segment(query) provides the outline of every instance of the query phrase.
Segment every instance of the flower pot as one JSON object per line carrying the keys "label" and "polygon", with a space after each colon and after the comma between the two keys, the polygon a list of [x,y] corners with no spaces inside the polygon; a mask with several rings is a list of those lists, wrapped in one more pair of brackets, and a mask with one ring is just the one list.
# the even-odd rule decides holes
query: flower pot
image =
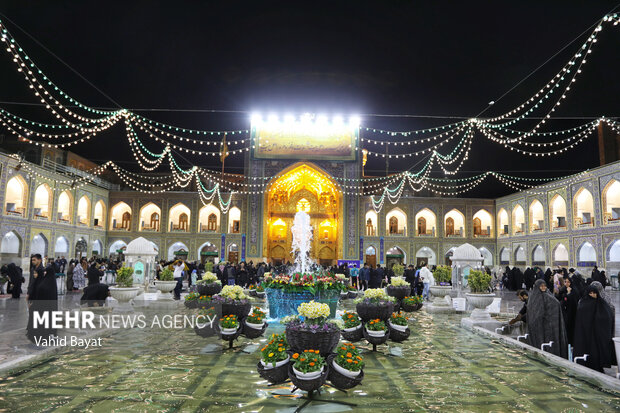
{"label": "flower pot", "polygon": [[360,324],[354,327],[348,328],[344,328],[343,331],[346,332],[352,332],[357,330],[361,328],[362,326],[361,322]]}
{"label": "flower pot", "polygon": [[220,326],[220,330],[222,334],[227,335],[231,335],[236,333],[239,327],[233,328],[224,328]]}
{"label": "flower pot", "polygon": [[174,299],[171,293],[177,285],[177,281],[163,281],[155,280],[154,283],[155,287],[160,293],[159,299],[168,300]]}
{"label": "flower pot", "polygon": [[430,286],[430,291],[434,297],[438,298],[442,298],[451,293],[452,287],[450,286],[432,285],[434,286]]}
{"label": "flower pot", "polygon": [[246,318],[250,312],[251,308],[250,303],[222,303],[222,315],[236,315],[239,320],[242,320]]}
{"label": "flower pot", "polygon": [[293,367],[293,371],[296,377],[301,380],[312,380],[316,379],[320,377],[323,371],[324,367],[320,367],[322,368],[320,370],[306,373],[299,371]]}
{"label": "flower pot", "polygon": [[359,371],[351,371],[344,368],[339,365],[334,361],[332,361],[332,366],[336,371],[345,376],[350,378],[354,378],[358,376],[361,372],[361,370]]}
{"label": "flower pot", "polygon": [[356,298],[358,294],[357,291],[348,291],[348,293],[347,294],[349,299],[354,299]]}
{"label": "flower pot", "polygon": [[141,287],[109,287],[110,295],[120,303],[126,303],[136,297],[141,289]]}
{"label": "flower pot", "polygon": [[385,301],[385,304],[366,304],[361,302],[356,305],[356,311],[363,322],[366,322],[373,319],[379,319],[386,322],[394,311],[394,303]]}
{"label": "flower pot", "polygon": [[276,362],[275,365],[272,363],[266,363],[262,360],[260,360],[260,362],[264,369],[267,370],[277,368],[282,366],[288,363],[290,359],[290,356],[287,356],[287,358],[283,360]]}
{"label": "flower pot", "polygon": [[259,298],[264,298],[265,296],[265,292],[263,291],[256,291],[256,296]]}
{"label": "flower pot", "polygon": [[343,294],[341,291],[340,296],[340,298],[343,299],[347,299],[348,297],[348,292],[344,292]]}
{"label": "flower pot", "polygon": [[222,289],[222,288],[221,284],[217,283],[205,284],[199,284],[201,283],[197,284],[197,290],[200,295],[203,295],[212,296],[219,293]]}
{"label": "flower pot", "polygon": [[287,341],[291,350],[300,353],[307,349],[318,349],[320,354],[325,357],[335,349],[340,339],[340,330],[330,331],[319,331],[313,332],[309,330],[293,330],[287,326],[285,332]]}
{"label": "flower pot", "polygon": [[369,336],[374,337],[381,337],[385,336],[386,333],[385,330],[378,331],[370,330],[366,329],[367,332]]}
{"label": "flower pot", "polygon": [[400,286],[396,287],[391,285],[388,285],[386,289],[387,295],[395,298],[400,301],[401,300],[405,297],[410,295],[411,291],[411,287],[409,286]]}
{"label": "flower pot", "polygon": [[249,327],[257,330],[261,330],[263,328],[264,324],[264,322],[259,324],[256,324],[245,321],[245,324]]}
{"label": "flower pot", "polygon": [[484,309],[490,305],[493,301],[496,295],[492,293],[487,294],[483,293],[482,294],[476,293],[466,293],[467,300],[474,308],[479,309]]}
{"label": "flower pot", "polygon": [[[407,325],[399,325],[391,323],[391,320],[389,323],[390,328],[392,328],[399,331],[404,332],[405,332],[408,327]],[[369,333],[370,335],[370,332]]]}

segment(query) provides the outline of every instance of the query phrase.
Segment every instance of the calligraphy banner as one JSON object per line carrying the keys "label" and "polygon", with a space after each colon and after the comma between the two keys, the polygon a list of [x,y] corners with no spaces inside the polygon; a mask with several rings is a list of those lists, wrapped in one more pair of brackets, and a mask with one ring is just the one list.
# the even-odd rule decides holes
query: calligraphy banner
{"label": "calligraphy banner", "polygon": [[226,248],[226,243],[225,239],[226,235],[222,233],[221,238],[221,259],[223,262],[226,258],[225,252]]}
{"label": "calligraphy banner", "polygon": [[380,264],[384,264],[384,237],[380,237]]}
{"label": "calligraphy banner", "polygon": [[243,262],[245,261],[246,249],[246,234],[242,234],[242,238],[241,247],[242,245],[241,252],[241,262]]}

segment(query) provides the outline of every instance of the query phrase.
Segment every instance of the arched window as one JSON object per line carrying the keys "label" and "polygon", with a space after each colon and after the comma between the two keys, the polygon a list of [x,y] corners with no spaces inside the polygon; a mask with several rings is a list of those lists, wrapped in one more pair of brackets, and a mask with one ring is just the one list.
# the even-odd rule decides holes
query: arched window
{"label": "arched window", "polygon": [[100,200],[96,203],[94,211],[94,226],[97,228],[102,228],[104,224],[105,220],[104,210],[105,208],[104,202]]}
{"label": "arched window", "polygon": [[566,202],[563,197],[557,194],[552,198],[550,205],[550,218],[551,226],[552,230],[557,229],[567,229],[566,218]]}
{"label": "arched window", "polygon": [[530,204],[529,211],[530,232],[534,233],[535,232],[540,232],[544,230],[544,212],[543,207],[540,201],[535,200]]}
{"label": "arched window", "polygon": [[480,236],[482,233],[482,226],[480,218],[477,218],[477,217],[473,219],[473,226],[474,236]]}
{"label": "arched window", "polygon": [[455,233],[454,224],[454,220],[452,217],[448,217],[446,220],[446,234],[447,236],[454,235]]}
{"label": "arched window", "polygon": [[234,207],[230,209],[229,214],[229,232],[232,233],[239,233],[240,231],[240,219],[241,213],[239,208],[235,207]]}
{"label": "arched window", "polygon": [[517,205],[513,210],[512,216],[513,228],[513,234],[525,234],[525,216],[523,207],[521,205]]}
{"label": "arched window", "polygon": [[592,226],[594,221],[594,200],[592,195],[586,188],[580,188],[577,192],[574,198],[574,202],[575,226]]}
{"label": "arched window", "polygon": [[603,221],[605,224],[610,223],[618,223],[620,220],[620,182],[612,179],[606,186],[603,192],[602,201],[603,199],[603,210],[604,216]]}
{"label": "arched window", "polygon": [[397,234],[398,232],[398,218],[394,216],[389,219],[389,233],[392,234]]}
{"label": "arched window", "polygon": [[188,215],[185,213],[181,213],[179,217],[179,229],[181,229],[187,231],[188,229]]}
{"label": "arched window", "polygon": [[366,217],[366,235],[369,236],[376,236],[377,234],[377,227],[376,227],[378,220],[377,213],[373,210],[371,210],[366,213],[365,219]]}
{"label": "arched window", "polygon": [[499,212],[498,215],[498,230],[500,235],[505,235],[509,234],[509,218],[507,213],[505,209],[502,208]]}
{"label": "arched window", "polygon": [[159,231],[159,226],[160,218],[159,213],[155,212],[153,212],[150,217],[150,227],[157,231]]}
{"label": "arched window", "polygon": [[72,203],[73,205],[72,197],[68,191],[64,191],[59,195],[58,202],[57,221],[63,223],[71,223],[72,213]]}
{"label": "arched window", "polygon": [[49,220],[52,200],[52,192],[47,184],[42,184],[37,188],[35,192],[34,205],[34,219]]}
{"label": "arched window", "polygon": [[6,203],[5,204],[5,213],[8,215],[21,216],[25,218],[26,212],[28,185],[22,176],[16,175],[7,182],[5,196]]}
{"label": "arched window", "polygon": [[213,213],[211,213],[208,217],[207,229],[210,231],[216,231],[217,229],[217,216]]}
{"label": "arched window", "polygon": [[90,199],[86,196],[82,196],[78,202],[78,210],[77,214],[78,216],[77,220],[79,225],[89,225],[90,219],[90,204],[91,206]]}
{"label": "arched window", "polygon": [[417,231],[419,235],[422,234],[426,235],[426,219],[423,217],[419,217],[417,221]]}
{"label": "arched window", "polygon": [[129,230],[129,229],[131,225],[131,213],[127,211],[128,212],[124,212],[122,216],[121,227],[123,229]]}

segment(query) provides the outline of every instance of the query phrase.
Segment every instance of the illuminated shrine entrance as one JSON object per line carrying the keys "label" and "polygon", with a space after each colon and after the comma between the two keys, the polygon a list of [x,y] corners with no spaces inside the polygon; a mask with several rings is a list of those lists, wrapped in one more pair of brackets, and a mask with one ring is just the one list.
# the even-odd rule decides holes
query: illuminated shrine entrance
{"label": "illuminated shrine entrance", "polygon": [[294,261],[291,251],[292,236],[291,231],[295,213],[302,211],[306,212],[310,215],[313,232],[313,239],[310,254],[315,261],[323,265],[329,265],[336,264],[337,257],[341,256],[342,246],[342,223],[340,219],[341,198],[339,187],[331,178],[319,168],[310,164],[298,163],[284,170],[271,182],[268,190],[265,195],[267,208],[263,229],[264,249],[263,253],[275,266]]}

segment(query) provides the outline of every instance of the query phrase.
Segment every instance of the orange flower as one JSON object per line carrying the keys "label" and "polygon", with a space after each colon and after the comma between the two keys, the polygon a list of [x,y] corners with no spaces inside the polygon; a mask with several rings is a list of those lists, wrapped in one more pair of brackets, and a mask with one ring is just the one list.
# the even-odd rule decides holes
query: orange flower
{"label": "orange flower", "polygon": [[342,350],[346,350],[346,347],[342,346],[344,347],[341,347]]}
{"label": "orange flower", "polygon": [[357,364],[358,364],[358,361],[355,361],[352,363]]}
{"label": "orange flower", "polygon": [[310,366],[314,366],[316,364],[314,362],[310,362],[309,364]]}
{"label": "orange flower", "polygon": [[361,361],[363,359],[359,356],[356,357],[356,358]]}
{"label": "orange flower", "polygon": [[284,345],[281,343],[278,344],[279,348],[280,347]]}
{"label": "orange flower", "polygon": [[347,363],[351,363],[354,361],[351,359],[347,359]]}
{"label": "orange flower", "polygon": [[349,351],[346,355],[346,357],[351,358],[352,356],[352,355]]}
{"label": "orange flower", "polygon": [[295,359],[296,359],[300,356],[299,355],[298,353],[294,353],[292,357]]}
{"label": "orange flower", "polygon": [[303,361],[307,360],[304,358],[300,358],[299,360],[303,362]]}

